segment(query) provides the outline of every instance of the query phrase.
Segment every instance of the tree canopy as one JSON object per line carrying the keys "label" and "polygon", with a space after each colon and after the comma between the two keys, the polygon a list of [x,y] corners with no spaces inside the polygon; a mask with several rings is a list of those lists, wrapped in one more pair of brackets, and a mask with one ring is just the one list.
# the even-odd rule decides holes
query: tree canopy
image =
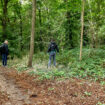
{"label": "tree canopy", "polygon": [[[81,24],[81,19],[82,1],[80,0],[36,0],[36,24],[34,28],[36,28],[35,35],[35,51],[45,51],[51,38],[57,39],[56,40],[59,45],[61,49],[69,49],[77,47],[79,47],[80,42]],[[19,57],[19,52],[25,52],[29,50],[31,27],[32,12],[32,4],[31,0],[26,1],[24,0],[0,0],[0,43],[1,43],[6,39],[8,39],[10,43],[10,50],[13,55],[18,55]],[[105,34],[104,30],[105,26],[104,27],[105,21],[105,17],[104,13],[105,9],[105,1],[103,0],[85,0],[84,19],[84,35],[83,44],[84,46],[88,46],[93,48],[100,47],[104,44],[105,40]]]}

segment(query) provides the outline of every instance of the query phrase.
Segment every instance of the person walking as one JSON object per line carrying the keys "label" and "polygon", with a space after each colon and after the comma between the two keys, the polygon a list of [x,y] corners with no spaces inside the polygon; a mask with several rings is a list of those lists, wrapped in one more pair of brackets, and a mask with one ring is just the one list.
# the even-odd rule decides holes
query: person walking
{"label": "person walking", "polygon": [[0,50],[2,57],[2,64],[3,66],[7,66],[7,57],[9,53],[8,46],[8,41],[6,39],[3,44],[0,46]]}
{"label": "person walking", "polygon": [[56,42],[52,39],[48,48],[49,58],[48,67],[52,66],[51,65],[51,62],[53,58],[53,63],[56,68],[56,52],[59,52],[58,46],[57,46]]}

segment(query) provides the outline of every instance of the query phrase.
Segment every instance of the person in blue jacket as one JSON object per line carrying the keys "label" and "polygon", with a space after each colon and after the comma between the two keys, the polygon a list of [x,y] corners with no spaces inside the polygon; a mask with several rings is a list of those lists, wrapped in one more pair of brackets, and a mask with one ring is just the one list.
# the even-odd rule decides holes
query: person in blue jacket
{"label": "person in blue jacket", "polygon": [[58,47],[56,43],[52,38],[50,44],[48,48],[49,58],[48,67],[52,66],[51,65],[51,61],[53,58],[53,63],[55,67],[56,65],[56,52],[60,52],[59,51]]}
{"label": "person in blue jacket", "polygon": [[3,44],[0,46],[0,50],[2,57],[2,62],[3,66],[7,66],[7,57],[9,53],[8,46],[8,41],[6,39]]}

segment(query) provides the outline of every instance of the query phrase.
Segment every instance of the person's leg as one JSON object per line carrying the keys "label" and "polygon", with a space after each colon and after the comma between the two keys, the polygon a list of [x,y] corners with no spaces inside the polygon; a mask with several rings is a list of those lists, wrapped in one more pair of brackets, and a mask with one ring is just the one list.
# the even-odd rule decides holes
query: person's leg
{"label": "person's leg", "polygon": [[5,66],[7,66],[7,55],[5,53]]}
{"label": "person's leg", "polygon": [[3,66],[7,66],[7,55],[5,54],[3,54],[2,57]]}
{"label": "person's leg", "polygon": [[51,65],[51,62],[52,56],[50,53],[49,58],[48,67],[52,66]]}
{"label": "person's leg", "polygon": [[53,56],[53,61],[55,67],[56,65],[56,52]]}
{"label": "person's leg", "polygon": [[2,56],[2,65],[5,66],[4,61],[5,63],[5,57],[3,53]]}

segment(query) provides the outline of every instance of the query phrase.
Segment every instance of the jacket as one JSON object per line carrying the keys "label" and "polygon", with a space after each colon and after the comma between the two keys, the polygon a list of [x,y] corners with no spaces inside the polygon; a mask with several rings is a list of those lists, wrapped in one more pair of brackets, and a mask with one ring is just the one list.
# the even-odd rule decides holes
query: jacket
{"label": "jacket", "polygon": [[55,42],[51,42],[48,48],[48,52],[56,51],[55,52],[57,51],[58,53],[59,51],[57,44]]}
{"label": "jacket", "polygon": [[0,46],[0,50],[1,54],[7,54],[8,56],[9,52],[8,45],[4,43]]}

